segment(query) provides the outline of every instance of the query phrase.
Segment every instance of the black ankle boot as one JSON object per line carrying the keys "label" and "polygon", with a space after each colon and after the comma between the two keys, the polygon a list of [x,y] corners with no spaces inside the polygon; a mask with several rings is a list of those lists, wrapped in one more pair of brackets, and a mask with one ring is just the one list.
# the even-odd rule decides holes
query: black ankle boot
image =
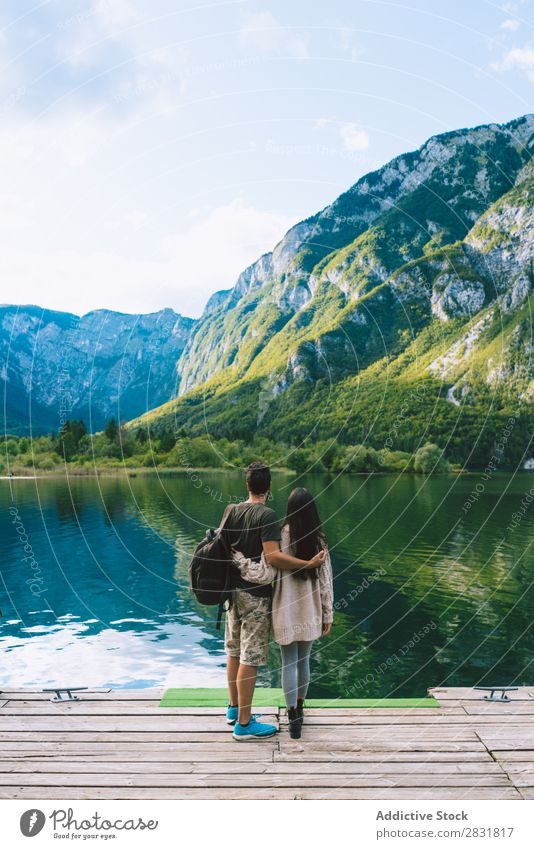
{"label": "black ankle boot", "polygon": [[288,716],[290,737],[293,739],[300,739],[301,735],[301,723],[298,717],[296,708],[292,707],[293,708],[288,708]]}
{"label": "black ankle boot", "polygon": [[304,700],[302,699],[298,699],[297,702],[296,712],[297,710],[297,716],[300,721],[301,725],[303,724],[304,720]]}

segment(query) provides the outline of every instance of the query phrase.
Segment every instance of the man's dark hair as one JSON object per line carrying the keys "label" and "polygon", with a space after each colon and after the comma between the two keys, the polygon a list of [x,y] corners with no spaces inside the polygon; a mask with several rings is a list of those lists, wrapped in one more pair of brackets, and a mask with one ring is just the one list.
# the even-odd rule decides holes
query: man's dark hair
{"label": "man's dark hair", "polygon": [[245,474],[247,487],[250,492],[255,495],[262,495],[268,492],[271,484],[271,475],[269,467],[265,464],[256,460],[250,464],[245,470]]}

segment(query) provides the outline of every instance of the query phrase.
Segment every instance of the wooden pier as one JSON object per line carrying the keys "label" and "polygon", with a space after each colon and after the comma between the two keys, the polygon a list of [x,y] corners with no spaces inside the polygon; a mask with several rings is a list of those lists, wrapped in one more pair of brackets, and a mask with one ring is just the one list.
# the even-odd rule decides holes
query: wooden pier
{"label": "wooden pier", "polygon": [[285,710],[261,708],[266,720],[279,724],[281,733],[263,742],[234,742],[222,708],[158,708],[163,690],[123,691],[96,690],[83,692],[80,702],[56,703],[40,691],[0,691],[0,799],[517,799],[534,799],[534,688],[523,687],[512,693],[510,704],[484,702],[482,693],[469,689],[430,689],[440,708],[322,708],[308,711],[301,741],[289,739]]}

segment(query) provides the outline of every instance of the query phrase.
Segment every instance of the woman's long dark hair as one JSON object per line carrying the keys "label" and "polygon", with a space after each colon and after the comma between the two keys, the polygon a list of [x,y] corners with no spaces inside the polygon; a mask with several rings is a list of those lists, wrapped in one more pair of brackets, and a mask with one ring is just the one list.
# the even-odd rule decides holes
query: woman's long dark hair
{"label": "woman's long dark hair", "polygon": [[[300,487],[292,490],[288,499],[286,517],[283,524],[288,526],[293,556],[308,561],[326,546],[326,539],[314,498],[306,488]],[[301,569],[293,572],[293,575],[304,580],[310,579],[315,580],[318,576],[318,569]]]}

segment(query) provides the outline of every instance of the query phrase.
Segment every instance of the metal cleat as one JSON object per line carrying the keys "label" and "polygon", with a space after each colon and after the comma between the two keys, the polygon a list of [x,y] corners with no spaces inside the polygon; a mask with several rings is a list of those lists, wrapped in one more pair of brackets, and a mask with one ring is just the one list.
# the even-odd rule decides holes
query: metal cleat
{"label": "metal cleat", "polygon": [[[57,702],[76,701],[80,700],[79,696],[73,696],[71,692],[87,690],[87,687],[57,687],[53,688],[46,688],[41,691],[45,693],[55,693],[55,696],[50,701]],[[62,693],[66,693],[66,696],[62,696]]]}
{"label": "metal cleat", "polygon": [[[510,702],[511,700],[506,693],[509,691],[516,691],[520,688],[516,686],[508,686],[503,687],[499,686],[493,687],[476,686],[472,689],[484,691],[490,691],[490,694],[483,696],[485,700],[493,702]],[[501,696],[495,696],[495,692],[500,692]]]}

